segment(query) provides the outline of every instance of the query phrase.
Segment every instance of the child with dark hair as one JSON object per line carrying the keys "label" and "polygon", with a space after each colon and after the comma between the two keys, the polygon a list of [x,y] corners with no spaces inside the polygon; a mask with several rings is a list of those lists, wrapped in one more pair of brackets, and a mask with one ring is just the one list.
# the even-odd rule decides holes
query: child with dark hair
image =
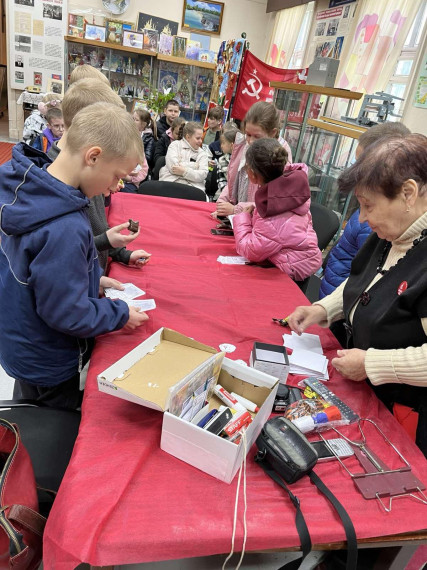
{"label": "child with dark hair", "polygon": [[[167,151],[171,142],[178,139],[179,129],[182,124],[185,123],[185,119],[181,117],[177,117],[177,118],[173,120],[171,127],[162,135],[158,139],[155,146],[154,157],[154,164],[155,166],[159,158],[166,158]],[[164,166],[164,160],[161,166]]]}
{"label": "child with dark hair", "polygon": [[208,146],[212,143],[219,139],[221,133],[222,123],[224,116],[224,110],[222,106],[215,106],[208,111],[208,121],[207,119],[208,126],[204,130],[203,139],[203,143]]}
{"label": "child with dark hair", "polygon": [[157,122],[157,134],[159,138],[162,135],[171,127],[172,123],[180,114],[180,107],[178,101],[171,99],[166,103],[163,114]]}
{"label": "child with dark hair", "polygon": [[254,141],[246,152],[246,168],[250,181],[259,187],[255,194],[255,211],[253,206],[247,206],[242,213],[236,215],[233,220],[233,225],[237,252],[252,262],[262,262],[268,260],[296,281],[301,281],[318,270],[322,262],[321,252],[318,247],[317,236],[313,228],[310,210],[310,190],[307,175],[307,167],[302,164],[293,164],[287,171],[283,170],[288,161],[288,154],[277,140],[269,138]]}
{"label": "child with dark hair", "polygon": [[31,146],[46,153],[49,151],[53,143],[59,141],[64,132],[64,122],[62,110],[57,107],[52,107],[47,112],[45,116],[47,122],[47,126],[42,132],[34,141]]}
{"label": "child with dark hair", "polygon": [[144,109],[136,109],[133,114],[133,119],[135,122],[141,135],[144,147],[145,157],[150,168],[154,167],[154,155],[157,136],[157,129],[156,124],[152,118],[150,112]]}

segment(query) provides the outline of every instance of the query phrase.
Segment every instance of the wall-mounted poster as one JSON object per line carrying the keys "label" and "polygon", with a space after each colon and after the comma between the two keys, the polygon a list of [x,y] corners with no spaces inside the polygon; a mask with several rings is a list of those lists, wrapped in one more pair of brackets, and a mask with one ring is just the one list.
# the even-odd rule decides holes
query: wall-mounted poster
{"label": "wall-mounted poster", "polygon": [[203,34],[211,34],[220,35],[224,8],[224,3],[220,2],[200,0],[184,0],[182,22],[182,30],[187,31],[191,30]]}
{"label": "wall-mounted poster", "polygon": [[418,74],[415,91],[414,98],[414,106],[417,107],[427,109],[427,53],[425,53],[423,61]]}
{"label": "wall-mounted poster", "polygon": [[165,34],[171,36],[177,35],[178,31],[178,22],[176,22],[169,20],[153,16],[143,13],[138,13],[137,30],[142,31],[146,29],[156,30],[159,34]]}
{"label": "wall-mounted poster", "polygon": [[7,26],[10,32],[9,37],[9,66],[14,72],[10,74],[10,82],[12,88],[21,90],[28,86],[36,85],[42,92],[46,92],[48,79],[53,75],[58,76],[62,80],[64,76],[64,37],[68,31],[68,17],[67,0],[7,0]]}

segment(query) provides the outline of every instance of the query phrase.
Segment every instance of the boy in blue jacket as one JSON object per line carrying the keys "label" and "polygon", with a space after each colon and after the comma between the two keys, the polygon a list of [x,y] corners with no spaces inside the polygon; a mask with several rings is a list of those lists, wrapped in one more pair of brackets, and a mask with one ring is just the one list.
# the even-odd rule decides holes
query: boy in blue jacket
{"label": "boy in blue jacket", "polygon": [[101,273],[88,216],[89,197],[106,194],[143,158],[140,136],[132,118],[125,110],[107,103],[95,103],[77,113],[69,130],[64,148],[53,164],[43,153],[21,143],[14,147],[11,161],[0,167],[0,222],[1,240],[0,263],[0,363],[8,374],[15,379],[14,397],[38,399],[48,405],[75,408],[80,405],[79,374],[90,353],[89,344],[93,337],[125,327],[132,331],[149,318],[122,301],[99,298],[99,282]]}

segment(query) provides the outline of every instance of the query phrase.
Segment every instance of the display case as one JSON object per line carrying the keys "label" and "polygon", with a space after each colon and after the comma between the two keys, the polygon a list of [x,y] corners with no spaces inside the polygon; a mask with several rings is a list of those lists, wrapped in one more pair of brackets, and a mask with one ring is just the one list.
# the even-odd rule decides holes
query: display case
{"label": "display case", "polygon": [[128,110],[132,110],[134,99],[141,99],[149,95],[151,85],[155,84],[155,77],[156,67],[154,63],[156,54],[152,52],[129,47],[117,46],[113,47],[105,43],[97,43],[82,39],[66,37],[66,59],[67,79],[75,67],[83,63],[91,65],[104,73],[109,80],[112,88],[123,100]]}
{"label": "display case", "polygon": [[115,46],[104,43],[66,36],[66,59],[67,79],[75,67],[84,63],[91,65],[102,71],[110,81],[111,86],[123,99],[128,110],[132,110],[135,100],[148,98],[151,89],[155,88],[163,92],[168,89],[176,94],[175,98],[180,102],[181,114],[185,119],[203,122],[207,111],[212,87],[215,64],[176,57],[129,47]]}

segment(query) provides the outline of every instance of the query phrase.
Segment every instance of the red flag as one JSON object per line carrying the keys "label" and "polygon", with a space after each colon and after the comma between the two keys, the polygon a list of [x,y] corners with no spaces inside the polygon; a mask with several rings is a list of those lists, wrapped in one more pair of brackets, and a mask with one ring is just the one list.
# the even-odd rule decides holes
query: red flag
{"label": "red flag", "polygon": [[307,68],[297,69],[281,69],[273,67],[256,58],[248,49],[245,53],[241,69],[235,99],[231,113],[232,117],[240,120],[243,119],[250,107],[255,103],[259,101],[273,102],[274,89],[269,86],[270,81],[277,81],[295,83],[306,83],[307,72]]}

